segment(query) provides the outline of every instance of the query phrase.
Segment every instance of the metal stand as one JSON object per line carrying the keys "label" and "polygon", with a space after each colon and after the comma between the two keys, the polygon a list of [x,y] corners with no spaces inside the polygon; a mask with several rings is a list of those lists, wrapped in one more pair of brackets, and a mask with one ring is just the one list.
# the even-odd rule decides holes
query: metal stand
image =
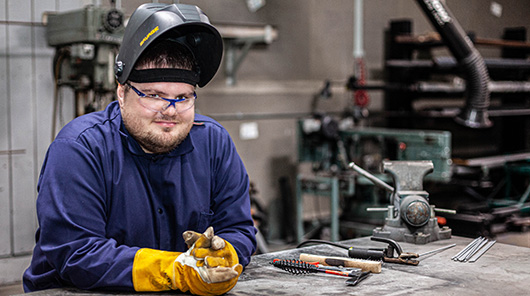
{"label": "metal stand", "polygon": [[[340,179],[339,176],[331,176],[327,177],[321,176],[308,176],[298,175],[296,182],[296,208],[297,214],[296,218],[297,228],[297,241],[302,242],[305,233],[304,229],[303,208],[303,195],[309,193],[318,196],[326,196],[330,198],[331,241],[339,241],[339,208],[340,188],[339,183]],[[353,192],[353,180],[351,180],[349,188],[349,193]],[[307,183],[313,183],[312,189],[308,189]]]}

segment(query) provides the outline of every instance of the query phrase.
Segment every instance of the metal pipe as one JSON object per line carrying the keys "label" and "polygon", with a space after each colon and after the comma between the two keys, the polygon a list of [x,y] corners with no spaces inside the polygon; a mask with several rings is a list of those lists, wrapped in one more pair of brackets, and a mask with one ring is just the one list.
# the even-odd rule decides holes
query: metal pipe
{"label": "metal pipe", "polygon": [[364,58],[363,41],[363,0],[354,0],[354,20],[353,53],[354,58]]}

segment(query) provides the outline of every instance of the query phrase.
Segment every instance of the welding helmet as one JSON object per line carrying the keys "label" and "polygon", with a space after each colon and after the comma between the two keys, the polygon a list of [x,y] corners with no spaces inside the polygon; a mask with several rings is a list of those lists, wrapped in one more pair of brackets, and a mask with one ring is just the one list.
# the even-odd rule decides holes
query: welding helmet
{"label": "welding helmet", "polygon": [[200,88],[206,85],[215,75],[220,65],[223,51],[222,39],[219,33],[210,23],[208,18],[201,9],[194,5],[176,4],[147,3],[138,7],[129,19],[120,49],[116,59],[114,69],[118,83],[123,84],[129,79],[138,59],[147,47],[163,40],[170,39],[189,49],[195,60],[196,65],[193,70],[196,83]]}

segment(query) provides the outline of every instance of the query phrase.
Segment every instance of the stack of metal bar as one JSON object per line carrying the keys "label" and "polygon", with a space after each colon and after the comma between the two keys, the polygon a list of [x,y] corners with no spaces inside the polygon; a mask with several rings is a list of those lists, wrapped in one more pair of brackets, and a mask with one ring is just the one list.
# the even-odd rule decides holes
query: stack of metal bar
{"label": "stack of metal bar", "polygon": [[452,258],[453,261],[464,262],[470,262],[472,263],[476,261],[494,245],[496,241],[488,239],[484,237],[479,237],[474,240],[458,253],[454,256]]}

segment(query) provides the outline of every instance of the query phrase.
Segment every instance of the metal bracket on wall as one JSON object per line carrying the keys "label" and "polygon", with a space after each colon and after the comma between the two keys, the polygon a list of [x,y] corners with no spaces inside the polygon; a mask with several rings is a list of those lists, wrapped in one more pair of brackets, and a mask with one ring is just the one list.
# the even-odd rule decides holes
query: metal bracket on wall
{"label": "metal bracket on wall", "polygon": [[236,82],[236,73],[242,62],[252,47],[257,44],[263,44],[268,45],[278,38],[278,31],[270,25],[266,25],[262,27],[251,26],[216,25],[223,39],[225,47],[225,61],[226,85],[233,86]]}
{"label": "metal bracket on wall", "polygon": [[7,155],[22,154],[26,154],[26,150],[24,149],[18,149],[14,150],[0,150],[0,155]]}

